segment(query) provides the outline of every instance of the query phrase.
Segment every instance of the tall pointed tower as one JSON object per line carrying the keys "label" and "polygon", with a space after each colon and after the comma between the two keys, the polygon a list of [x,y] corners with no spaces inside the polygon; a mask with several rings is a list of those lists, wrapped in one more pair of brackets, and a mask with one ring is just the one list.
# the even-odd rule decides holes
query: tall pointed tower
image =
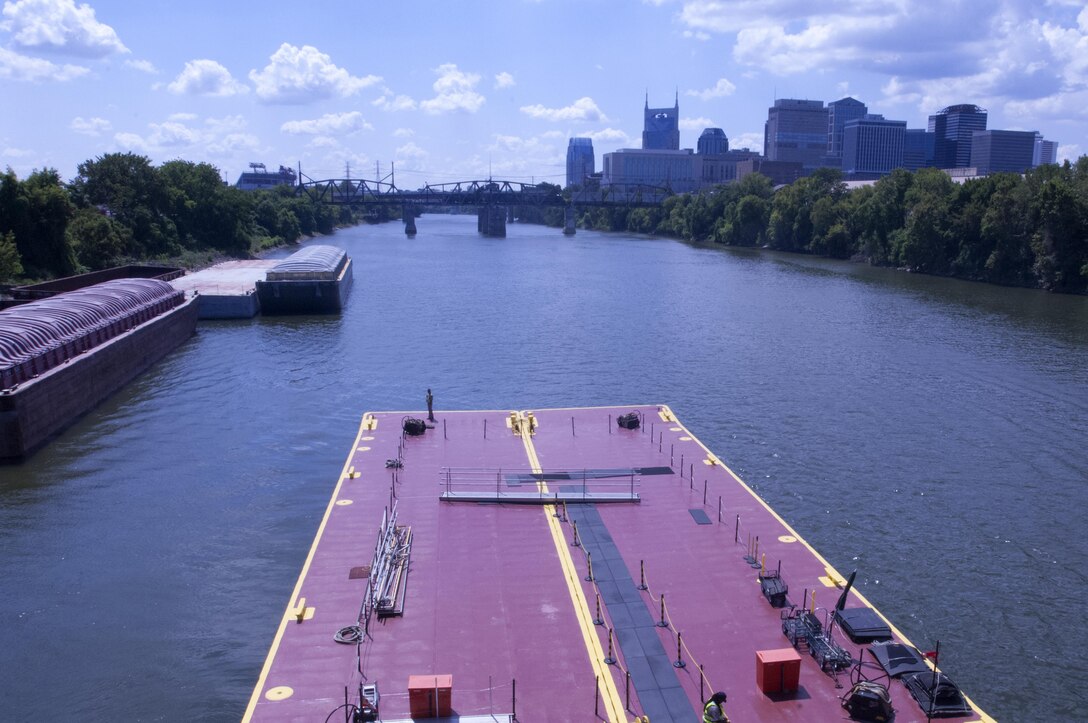
{"label": "tall pointed tower", "polygon": [[650,108],[648,104],[648,93],[644,110],[644,128],[642,136],[642,148],[660,150],[679,150],[680,146],[679,131],[678,91],[672,108]]}

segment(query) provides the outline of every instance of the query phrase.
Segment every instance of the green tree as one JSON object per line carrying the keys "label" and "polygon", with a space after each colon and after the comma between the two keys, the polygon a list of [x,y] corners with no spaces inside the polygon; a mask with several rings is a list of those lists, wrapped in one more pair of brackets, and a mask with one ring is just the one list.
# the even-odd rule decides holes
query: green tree
{"label": "green tree", "polygon": [[123,256],[127,243],[126,236],[130,231],[94,208],[85,208],[78,210],[67,229],[69,240],[80,264],[86,269],[95,270],[107,268],[116,264],[119,257]]}
{"label": "green tree", "polygon": [[162,176],[146,157],[128,153],[110,153],[80,164],[77,176],[69,186],[76,203],[82,207],[97,206],[129,230],[132,247],[128,251],[137,259],[178,252],[176,224],[164,214],[170,209],[170,198]]}
{"label": "green tree", "polygon": [[12,233],[25,271],[32,277],[42,276],[69,275],[76,270],[77,264],[66,234],[67,225],[74,212],[74,208],[56,170],[50,169],[35,171],[21,183],[10,168],[0,179],[0,234]]}
{"label": "green tree", "polygon": [[24,270],[15,240],[14,232],[9,231],[0,235],[0,280],[11,281],[16,279],[22,275]]}

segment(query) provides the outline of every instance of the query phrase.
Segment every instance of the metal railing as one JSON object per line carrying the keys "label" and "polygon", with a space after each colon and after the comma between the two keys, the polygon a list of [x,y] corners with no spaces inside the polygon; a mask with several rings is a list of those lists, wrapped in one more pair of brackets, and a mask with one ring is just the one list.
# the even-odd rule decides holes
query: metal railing
{"label": "metal railing", "polygon": [[563,470],[545,470],[538,474],[522,470],[505,470],[501,468],[441,468],[438,481],[442,489],[440,499],[447,501],[492,501],[531,504],[567,503],[639,502],[640,476],[631,468]]}

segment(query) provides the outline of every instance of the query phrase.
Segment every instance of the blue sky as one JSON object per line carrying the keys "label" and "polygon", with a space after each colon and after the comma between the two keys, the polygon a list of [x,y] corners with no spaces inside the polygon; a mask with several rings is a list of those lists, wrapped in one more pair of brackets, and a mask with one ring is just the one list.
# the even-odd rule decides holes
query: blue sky
{"label": "blue sky", "polygon": [[1059,159],[1088,154],[1088,11],[1083,0],[837,0],[555,0],[343,2],[96,0],[5,0],[0,18],[0,168],[10,166],[22,178],[35,168],[52,167],[70,179],[81,162],[115,150],[141,153],[158,163],[177,158],[213,163],[232,183],[250,162],[297,167],[313,178],[386,175],[394,161],[399,187],[493,177],[563,183],[565,150],[569,136],[592,136],[599,166],[602,152],[640,145],[643,102],[668,107],[679,92],[682,147],[693,147],[702,127],[722,127],[735,147],[762,148],[763,122],[775,97],[832,100],[853,95],[875,112],[925,128],[927,116],[948,105],[973,102],[989,110],[989,128],[1036,130],[1059,143]]}

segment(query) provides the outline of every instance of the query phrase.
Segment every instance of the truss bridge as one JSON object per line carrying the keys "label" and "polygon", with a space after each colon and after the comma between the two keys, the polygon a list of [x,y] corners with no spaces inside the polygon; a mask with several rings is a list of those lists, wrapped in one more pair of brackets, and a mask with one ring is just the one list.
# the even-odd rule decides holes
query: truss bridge
{"label": "truss bridge", "polygon": [[520,207],[547,207],[564,209],[564,234],[575,234],[575,209],[581,207],[626,208],[659,206],[672,192],[669,188],[638,184],[614,184],[565,193],[552,184],[529,184],[513,181],[490,179],[426,185],[414,190],[398,188],[393,182],[361,179],[337,179],[313,180],[301,176],[295,193],[314,202],[358,206],[392,205],[401,207],[407,235],[414,236],[416,232],[415,220],[425,208],[456,207],[476,208],[478,218],[478,229],[483,235],[502,237],[506,236],[506,222],[514,220],[514,209]]}

